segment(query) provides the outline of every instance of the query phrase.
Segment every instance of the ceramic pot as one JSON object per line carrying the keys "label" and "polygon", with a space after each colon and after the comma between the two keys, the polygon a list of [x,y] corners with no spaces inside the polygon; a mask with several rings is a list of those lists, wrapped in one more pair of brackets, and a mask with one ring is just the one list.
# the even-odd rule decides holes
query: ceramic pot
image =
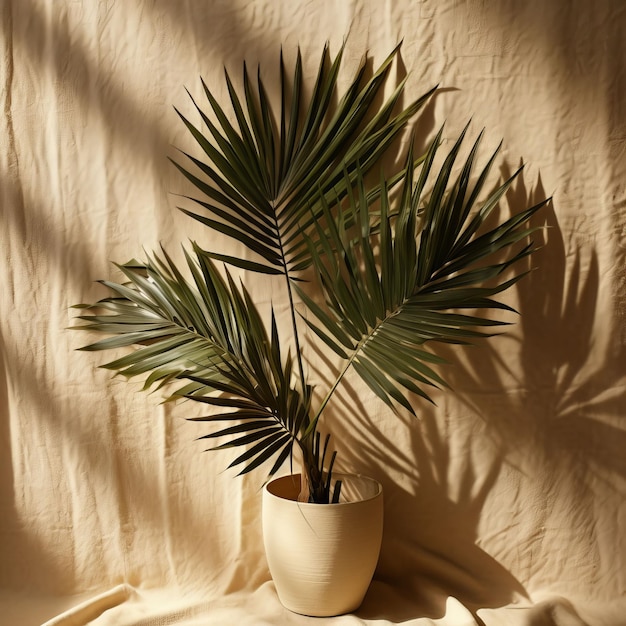
{"label": "ceramic pot", "polygon": [[382,537],[383,515],[383,501],[382,486],[375,480],[361,476],[336,474],[335,479],[342,479],[341,500],[336,504],[318,504],[296,502],[300,488],[300,475],[292,475],[274,479],[265,486],[263,494],[263,534],[268,565],[281,603],[291,611],[309,616],[331,616],[352,612],[360,606],[370,584],[378,559]]}

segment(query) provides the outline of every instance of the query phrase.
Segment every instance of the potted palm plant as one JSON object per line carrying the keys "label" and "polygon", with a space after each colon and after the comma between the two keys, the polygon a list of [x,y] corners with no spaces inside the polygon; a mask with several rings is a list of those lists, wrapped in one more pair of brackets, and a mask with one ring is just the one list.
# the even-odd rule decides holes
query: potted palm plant
{"label": "potted palm plant", "polygon": [[[295,611],[318,615],[347,612],[360,604],[377,561],[382,520],[380,486],[374,481],[336,477],[329,435],[322,435],[321,418],[348,371],[353,370],[392,411],[414,411],[414,398],[429,399],[428,387],[446,385],[436,369],[444,362],[427,346],[433,342],[464,343],[488,336],[502,323],[485,311],[510,308],[494,298],[522,277],[507,270],[532,252],[527,222],[543,202],[486,229],[485,223],[519,172],[481,198],[495,153],[474,173],[480,135],[461,164],[457,164],[466,130],[442,158],[442,131],[438,132],[423,155],[415,155],[411,145],[392,175],[381,176],[383,158],[435,89],[402,108],[404,80],[385,98],[382,93],[398,48],[369,76],[364,62],[341,96],[336,92],[343,47],[333,60],[325,47],[314,86],[305,85],[299,52],[291,73],[280,55],[280,99],[277,107],[265,89],[261,75],[250,79],[245,63],[240,88],[225,74],[231,109],[227,113],[203,81],[208,111],[194,102],[203,124],[197,125],[178,113],[202,151],[199,157],[186,153],[174,164],[200,194],[192,199],[197,210],[180,209],[205,227],[235,240],[248,250],[242,257],[208,250],[195,243],[185,252],[186,268],[178,267],[166,251],[118,266],[125,278],[121,283],[103,281],[111,295],[93,304],[82,304],[81,328],[108,336],[82,349],[95,351],[133,348],[103,366],[127,377],[145,376],[145,389],[169,385],[172,399],[184,398],[208,405],[208,416],[190,418],[206,422],[212,427],[205,438],[224,441],[212,449],[240,449],[230,464],[244,474],[261,467],[271,478],[290,458],[299,460],[300,476],[266,484],[263,519],[266,529],[278,523],[268,519],[288,501],[313,515],[340,510],[347,499],[379,507],[354,514],[338,543],[345,545],[359,519],[370,520],[378,539],[358,539],[372,546],[373,553],[365,559],[365,582],[347,598],[322,608],[319,600],[339,585],[327,580],[328,558],[322,564],[321,583],[305,575],[308,603],[292,598],[294,590],[281,590],[278,578],[295,579],[282,557],[267,556],[282,602]],[[231,267],[244,273],[261,273],[282,284],[290,315],[287,328],[278,325],[273,307],[265,319],[244,285],[236,283]],[[334,354],[338,364],[333,383],[324,391],[309,383],[306,346],[301,343],[305,326],[312,331],[306,335]],[[285,532],[265,530],[266,544],[288,544]],[[323,521],[314,552],[320,553],[320,537],[333,535]]]}

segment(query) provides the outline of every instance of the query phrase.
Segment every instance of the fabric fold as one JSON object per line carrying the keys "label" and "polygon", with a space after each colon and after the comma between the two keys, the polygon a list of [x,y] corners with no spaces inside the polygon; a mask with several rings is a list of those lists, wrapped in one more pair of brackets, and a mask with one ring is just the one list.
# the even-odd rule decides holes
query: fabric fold
{"label": "fabric fold", "polygon": [[133,588],[126,584],[121,584],[90,599],[84,601],[78,605],[47,621],[41,626],[85,626],[96,619],[106,611],[112,608],[120,605],[127,601],[134,593]]}

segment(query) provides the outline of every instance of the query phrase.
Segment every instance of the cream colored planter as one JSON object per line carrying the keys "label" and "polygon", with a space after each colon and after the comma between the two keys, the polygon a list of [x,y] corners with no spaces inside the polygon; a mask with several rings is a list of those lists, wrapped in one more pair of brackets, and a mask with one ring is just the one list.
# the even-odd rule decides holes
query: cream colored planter
{"label": "cream colored planter", "polygon": [[334,504],[300,503],[296,501],[300,488],[300,475],[277,478],[265,486],[263,496],[263,529],[265,548],[269,567],[281,603],[293,612],[311,616],[328,616],[344,614],[356,610],[362,602],[376,567],[382,538],[383,508],[382,486],[374,479],[352,475],[335,475],[343,481],[341,502]]}

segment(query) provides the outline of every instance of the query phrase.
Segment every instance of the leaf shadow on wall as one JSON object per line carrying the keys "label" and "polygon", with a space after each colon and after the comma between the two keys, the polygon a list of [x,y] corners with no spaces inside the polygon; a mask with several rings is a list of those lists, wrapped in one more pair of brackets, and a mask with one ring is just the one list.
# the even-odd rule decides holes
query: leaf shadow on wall
{"label": "leaf shadow on wall", "polygon": [[[536,452],[547,465],[557,465],[567,456],[574,470],[580,460],[591,462],[596,470],[604,469],[626,477],[626,426],[622,417],[626,391],[621,383],[625,376],[626,347],[618,341],[602,346],[598,331],[600,268],[595,250],[591,250],[586,266],[580,248],[573,252],[569,264],[564,241],[553,210],[545,212],[544,242],[534,239],[541,248],[531,258],[528,269],[537,268],[517,284],[520,337],[517,353],[506,359],[490,342],[477,350],[473,348],[464,350],[465,359],[461,365],[450,368],[452,386],[459,391],[462,399],[495,430],[511,458],[518,453]],[[485,394],[470,392],[487,388],[509,402],[494,411],[485,400]],[[524,202],[525,192],[520,183],[510,203]],[[507,375],[514,380],[515,389],[505,380]],[[577,483],[571,486],[574,494],[582,485]]]}
{"label": "leaf shadow on wall", "polygon": [[[474,458],[459,459],[460,452],[451,446],[446,431],[450,424],[443,426],[435,408],[420,411],[419,424],[406,422],[408,445],[399,445],[385,433],[385,425],[370,422],[361,433],[352,432],[354,441],[349,450],[341,448],[340,453],[344,461],[362,473],[374,476],[383,484],[385,496],[385,531],[378,568],[371,588],[357,615],[365,619],[385,619],[405,621],[416,617],[443,618],[446,614],[447,598],[454,597],[466,607],[501,607],[518,598],[528,598],[524,587],[516,577],[477,544],[479,521],[486,499],[496,484],[505,456],[487,448],[477,470]],[[362,420],[369,410],[356,395],[350,394],[351,413],[358,413]]]}
{"label": "leaf shadow on wall", "polygon": [[[568,513],[559,517],[559,533],[570,540],[572,552],[586,544],[587,564],[577,569],[580,577],[595,576],[594,565],[602,558],[596,535],[597,490],[602,489],[603,507],[613,498],[616,503],[624,498],[623,479],[626,475],[626,429],[623,416],[626,393],[623,385],[626,356],[623,342],[602,342],[602,324],[611,324],[600,304],[600,270],[595,250],[568,249],[552,207],[547,207],[534,225],[546,227],[533,236],[540,249],[528,260],[529,275],[517,284],[519,318],[514,323],[519,327],[517,344],[507,354],[497,340],[463,350],[463,359],[458,363],[450,349],[437,350],[455,363],[447,374],[456,395],[472,413],[480,417],[504,456],[502,461],[520,475],[520,481],[540,497],[534,523],[539,535],[559,511]],[[509,204],[517,210],[536,202],[521,179],[508,196]],[[524,578],[525,584],[529,573],[545,586],[558,583],[558,573],[532,571],[533,563],[529,562]],[[550,558],[549,539],[537,552]],[[504,178],[511,173],[504,167]]]}
{"label": "leaf shadow on wall", "polygon": [[372,584],[363,604],[356,614],[363,619],[383,619],[402,622],[419,617],[438,619],[446,616],[447,600],[451,595],[465,606],[500,607],[517,598],[528,598],[525,589],[512,573],[477,545],[479,521],[486,499],[496,483],[505,457],[493,447],[485,447],[478,469],[471,457],[459,459],[464,451],[453,448],[449,439],[458,416],[440,415],[441,407],[418,405],[419,423],[412,417],[389,414],[384,407],[378,414],[374,403],[367,401],[368,393],[360,394],[347,382],[337,397],[329,423],[341,468],[375,477],[383,484],[385,504],[384,535],[378,567]]}
{"label": "leaf shadow on wall", "polygon": [[[517,285],[519,331],[513,333],[518,343],[509,352],[497,341],[466,349],[460,366],[451,367],[450,380],[461,401],[483,421],[510,470],[517,473],[522,493],[537,495],[538,508],[532,511],[533,532],[517,536],[521,555],[518,562],[511,549],[503,551],[503,562],[515,567],[527,585],[558,586],[559,578],[568,575],[567,566],[541,571],[536,561],[547,563],[557,556],[549,538],[565,538],[572,552],[585,549],[589,563],[576,569],[579,577],[594,576],[593,567],[601,555],[595,534],[598,482],[602,483],[603,500],[624,498],[618,491],[623,481],[611,481],[614,476],[626,476],[625,458],[626,436],[620,411],[626,401],[623,384],[625,356],[623,344],[602,345],[599,320],[600,272],[595,250],[586,251],[576,248],[569,254],[553,208],[548,206],[534,225],[547,227],[533,237],[540,248],[528,262],[529,275]],[[521,180],[508,197],[509,203],[518,209],[535,202]],[[556,525],[559,531],[541,540],[543,529]],[[516,525],[515,514],[511,510],[511,523]]]}

